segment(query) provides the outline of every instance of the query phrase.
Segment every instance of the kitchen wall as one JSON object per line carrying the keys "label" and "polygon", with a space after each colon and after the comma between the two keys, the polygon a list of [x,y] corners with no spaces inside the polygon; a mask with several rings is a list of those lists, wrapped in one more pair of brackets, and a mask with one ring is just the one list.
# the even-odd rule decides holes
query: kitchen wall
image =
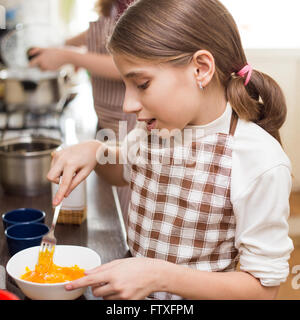
{"label": "kitchen wall", "polygon": [[15,26],[13,25],[18,23],[31,24],[37,24],[41,23],[46,24],[51,24],[55,23],[56,10],[53,6],[54,0],[41,0],[43,1],[35,0],[0,0],[0,4],[6,8],[7,18],[6,16],[7,24],[8,29]]}
{"label": "kitchen wall", "polygon": [[287,101],[288,113],[286,122],[281,130],[282,139],[284,148],[291,161],[293,169],[293,191],[300,191],[300,148],[299,144],[300,136],[300,83],[300,49],[247,49],[246,52],[247,58],[249,62],[254,68],[266,73],[273,77],[279,84],[283,90]]}

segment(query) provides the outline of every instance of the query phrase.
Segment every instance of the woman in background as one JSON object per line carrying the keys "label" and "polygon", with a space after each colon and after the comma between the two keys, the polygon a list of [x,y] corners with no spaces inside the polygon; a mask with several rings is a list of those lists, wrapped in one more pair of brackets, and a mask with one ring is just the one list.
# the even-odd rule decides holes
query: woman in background
{"label": "woman in background", "polygon": [[[65,47],[59,48],[35,48],[30,51],[30,55],[37,55],[31,61],[30,66],[37,66],[43,70],[56,70],[66,64],[72,64],[76,68],[85,68],[90,72],[93,91],[94,106],[98,119],[98,130],[103,129],[112,129],[115,133],[117,140],[122,139],[119,135],[119,121],[127,121],[127,132],[131,131],[136,123],[136,116],[133,114],[127,114],[123,112],[122,107],[124,98],[125,88],[118,70],[115,66],[112,58],[108,53],[106,46],[106,41],[111,33],[118,18],[133,0],[98,0],[96,7],[100,17],[98,21],[90,22],[88,30],[70,39],[65,42]],[[127,213],[130,196],[130,187],[117,188],[120,202],[123,214]],[[87,53],[77,48],[87,46]]]}

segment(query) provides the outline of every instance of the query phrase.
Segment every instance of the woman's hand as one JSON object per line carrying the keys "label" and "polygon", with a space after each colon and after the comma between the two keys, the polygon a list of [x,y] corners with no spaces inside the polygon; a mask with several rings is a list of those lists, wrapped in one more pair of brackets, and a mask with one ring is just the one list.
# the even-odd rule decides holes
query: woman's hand
{"label": "woman's hand", "polygon": [[86,276],[65,285],[66,290],[72,290],[83,287],[92,286],[92,291],[95,297],[102,297],[106,300],[122,299],[127,300],[134,300],[143,299],[153,292],[163,290],[163,284],[165,277],[162,276],[163,271],[167,269],[169,263],[163,260],[146,258],[128,258],[113,261],[91,270],[85,272]]}
{"label": "woman's hand", "polygon": [[37,47],[30,50],[29,53],[30,56],[34,56],[36,57],[32,58],[29,64],[32,67],[38,67],[44,71],[49,70],[53,71],[58,69],[62,66],[71,62],[69,60],[68,50],[63,48],[37,48]]}
{"label": "woman's hand", "polygon": [[58,183],[61,176],[62,178],[60,186],[53,201],[54,206],[58,205],[63,199],[64,197],[68,196],[75,187],[82,181],[86,178],[95,167],[97,165],[96,154],[97,149],[101,146],[101,142],[94,140],[85,142],[72,146],[60,151],[53,152],[52,157],[51,168],[48,173],[47,178],[54,183]]}

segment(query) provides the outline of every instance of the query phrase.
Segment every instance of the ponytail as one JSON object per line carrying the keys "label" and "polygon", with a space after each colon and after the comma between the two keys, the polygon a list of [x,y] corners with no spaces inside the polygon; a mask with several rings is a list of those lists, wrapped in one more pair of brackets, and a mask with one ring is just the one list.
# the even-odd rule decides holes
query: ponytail
{"label": "ponytail", "polygon": [[243,78],[238,76],[233,75],[228,84],[227,89],[227,98],[233,109],[241,119],[252,121],[260,126],[275,138],[281,145],[281,140],[279,130],[283,124],[286,118],[287,111],[285,98],[281,89],[275,80],[263,73],[253,69],[250,82],[245,87]]}

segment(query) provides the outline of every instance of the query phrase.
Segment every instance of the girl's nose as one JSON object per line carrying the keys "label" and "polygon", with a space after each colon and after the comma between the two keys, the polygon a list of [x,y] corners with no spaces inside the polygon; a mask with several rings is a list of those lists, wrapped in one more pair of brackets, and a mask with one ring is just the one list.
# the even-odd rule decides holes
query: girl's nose
{"label": "girl's nose", "polygon": [[140,104],[139,100],[135,99],[134,96],[130,95],[126,93],[125,96],[123,104],[123,111],[126,113],[135,113],[141,110],[142,108],[141,104]]}

